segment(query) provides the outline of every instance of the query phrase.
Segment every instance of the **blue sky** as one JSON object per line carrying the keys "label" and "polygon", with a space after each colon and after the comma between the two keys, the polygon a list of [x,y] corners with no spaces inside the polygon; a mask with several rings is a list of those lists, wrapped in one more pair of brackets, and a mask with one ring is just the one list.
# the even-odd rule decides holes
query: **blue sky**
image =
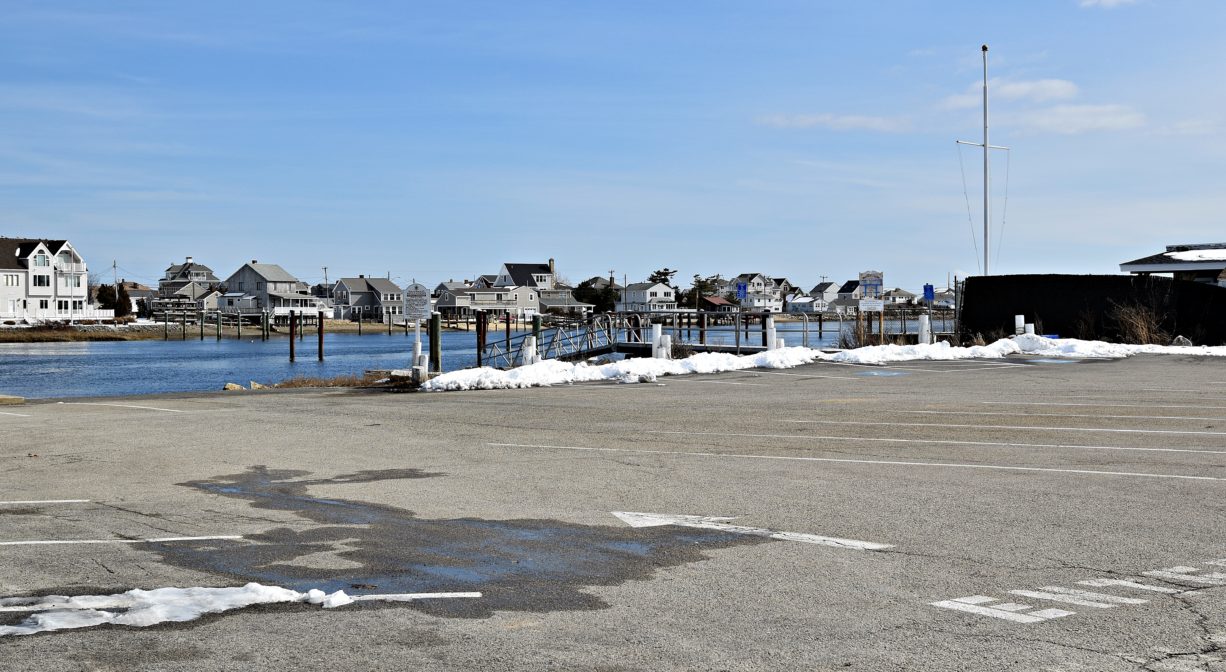
{"label": "blue sky", "polygon": [[4,2],[0,12],[0,235],[71,239],[97,270],[117,260],[123,277],[149,282],[188,254],[226,276],[247,259],[277,263],[309,282],[364,273],[433,282],[495,271],[500,262],[557,259],[560,273],[575,282],[611,270],[637,280],[661,266],[680,270],[679,277],[760,270],[809,287],[823,276],[842,281],[865,269],[884,270],[887,285],[911,288],[980,270],[971,230],[981,235],[981,156],[953,142],[980,138],[980,43],[990,44],[993,143],[1014,148],[993,157],[993,272],[1116,273],[1120,262],[1153,253],[1167,244],[1226,240],[1221,213],[1226,211],[1222,26],[1226,26],[1226,4],[1216,0],[1037,0],[1026,2],[534,2],[63,2]]}

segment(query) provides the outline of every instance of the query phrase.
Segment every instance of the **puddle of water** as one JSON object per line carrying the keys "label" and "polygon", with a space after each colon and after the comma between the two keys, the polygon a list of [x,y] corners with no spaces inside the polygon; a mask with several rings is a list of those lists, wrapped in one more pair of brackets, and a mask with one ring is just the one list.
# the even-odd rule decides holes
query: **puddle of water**
{"label": "puddle of water", "polygon": [[[312,485],[360,484],[378,480],[432,478],[443,475],[412,469],[362,472],[325,479],[305,479],[306,473],[254,467],[248,472],[181,484],[222,496],[247,500],[255,508],[289,511],[320,526],[308,529],[277,528],[258,535],[247,535],[248,542],[210,542],[167,544],[157,548],[167,563],[301,591],[316,587],[327,592],[344,589],[349,594],[474,591],[485,594],[481,600],[448,600],[408,603],[415,608],[439,615],[485,617],[497,610],[549,611],[604,608],[601,599],[583,592],[584,587],[648,579],[658,569],[702,560],[707,549],[768,541],[764,539],[716,531],[674,527],[640,528],[577,525],[554,520],[423,519],[404,509],[351,500],[313,497],[307,493]],[[293,565],[295,558],[329,552],[344,561],[338,568]]]}

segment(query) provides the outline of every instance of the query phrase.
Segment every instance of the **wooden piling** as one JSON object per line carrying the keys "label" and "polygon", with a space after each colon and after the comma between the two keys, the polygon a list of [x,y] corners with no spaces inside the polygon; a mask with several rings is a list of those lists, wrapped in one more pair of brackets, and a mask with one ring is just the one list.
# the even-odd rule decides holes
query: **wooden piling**
{"label": "wooden piling", "polygon": [[204,330],[205,332],[204,321],[205,314],[203,311],[199,311],[198,314],[199,336],[200,341],[204,341]]}
{"label": "wooden piling", "polygon": [[318,361],[323,362],[324,360],[324,314],[321,309],[317,314],[317,328],[318,350]]}
{"label": "wooden piling", "polygon": [[289,312],[289,362],[295,362],[295,311],[291,310]]}
{"label": "wooden piling", "polygon": [[706,313],[701,313],[698,318],[699,324],[699,343],[702,345],[706,345],[706,330],[708,317]]}
{"label": "wooden piling", "polygon": [[441,315],[436,312],[431,314],[429,321],[429,348],[430,370],[441,373]]}

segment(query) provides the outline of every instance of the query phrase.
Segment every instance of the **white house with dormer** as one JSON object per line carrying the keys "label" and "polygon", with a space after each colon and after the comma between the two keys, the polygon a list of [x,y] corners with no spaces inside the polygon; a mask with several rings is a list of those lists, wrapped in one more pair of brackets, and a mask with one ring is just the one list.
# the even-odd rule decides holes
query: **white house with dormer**
{"label": "white house with dormer", "polygon": [[88,271],[85,261],[67,240],[0,238],[0,320],[29,323],[37,321],[87,319],[112,319],[115,311],[97,309],[88,302]]}
{"label": "white house with dormer", "polygon": [[615,303],[615,312],[645,312],[674,311],[678,309],[674,289],[663,283],[642,282],[632,283],[619,290],[620,299]]}

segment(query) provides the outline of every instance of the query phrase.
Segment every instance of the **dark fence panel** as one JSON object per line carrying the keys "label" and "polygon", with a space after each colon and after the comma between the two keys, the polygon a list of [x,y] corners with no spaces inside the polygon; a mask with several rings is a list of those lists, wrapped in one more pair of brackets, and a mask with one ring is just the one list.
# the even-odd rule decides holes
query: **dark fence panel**
{"label": "dark fence panel", "polygon": [[1027,322],[1035,323],[1037,332],[1069,337],[1119,342],[1129,340],[1119,318],[1120,310],[1130,308],[1149,311],[1169,336],[1183,335],[1198,345],[1226,345],[1226,288],[1157,276],[1053,275],[1008,275],[967,278],[965,285],[962,315],[962,331],[965,338],[979,334],[988,339],[1013,334],[1015,315],[1024,315]]}

